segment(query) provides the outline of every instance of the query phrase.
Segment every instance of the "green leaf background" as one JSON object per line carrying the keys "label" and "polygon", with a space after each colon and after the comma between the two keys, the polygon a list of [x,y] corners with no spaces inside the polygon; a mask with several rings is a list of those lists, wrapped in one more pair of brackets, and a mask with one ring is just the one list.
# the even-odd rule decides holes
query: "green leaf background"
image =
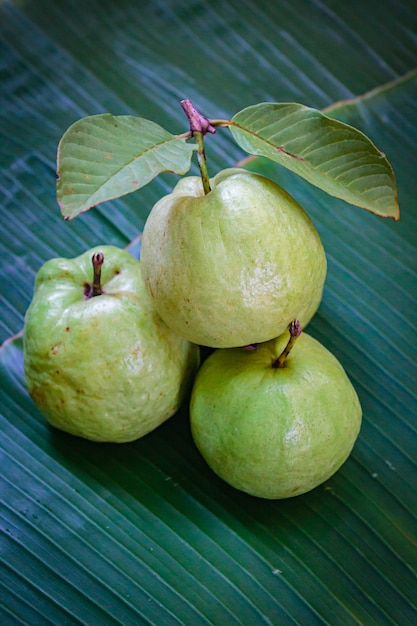
{"label": "green leaf background", "polygon": [[[86,0],[6,0],[0,4],[0,49],[1,331],[0,623],[40,625],[181,624],[323,624],[408,625],[416,623],[417,586],[416,357],[417,231],[415,157],[417,146],[417,8],[414,0],[354,0],[350,1],[268,0],[117,2]],[[191,442],[186,409],[141,441],[120,446],[89,443],[49,429],[26,393],[23,382],[20,332],[39,265],[53,256],[73,256],[102,242],[138,249],[137,240],[152,205],[178,178],[165,173],[136,193],[108,202],[70,222],[63,222],[55,196],[56,147],[64,131],[80,117],[104,112],[148,118],[177,134],[187,129],[179,101],[188,97],[208,117],[229,118],[243,108],[264,101],[297,102],[317,108],[364,131],[388,157],[398,180],[401,220],[386,220],[330,197],[279,166],[261,159],[245,159],[246,166],[274,178],[302,203],[318,227],[328,256],[329,268],[322,305],[308,329],[341,360],[359,393],[364,412],[363,428],[350,458],[334,477],[310,493],[287,501],[266,502],[237,492],[213,476]],[[227,132],[219,130],[205,141],[211,174],[246,157]]]}

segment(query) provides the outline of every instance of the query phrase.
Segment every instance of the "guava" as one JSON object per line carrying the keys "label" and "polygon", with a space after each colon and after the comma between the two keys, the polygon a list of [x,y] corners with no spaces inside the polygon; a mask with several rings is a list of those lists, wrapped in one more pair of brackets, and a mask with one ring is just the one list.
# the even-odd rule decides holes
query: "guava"
{"label": "guava", "polygon": [[320,237],[310,218],[297,202],[276,183],[264,177],[240,168],[230,168],[219,173],[211,181],[211,190],[204,194],[201,178],[197,176],[183,177],[170,194],[160,199],[152,209],[145,224],[141,250],[141,267],[145,283],[157,311],[170,328],[193,343],[216,348],[236,347],[269,340],[283,333],[293,319],[299,319],[303,327],[309,322],[320,304],[326,273],[326,257]]}
{"label": "guava", "polygon": [[92,249],[73,259],[58,258],[47,261],[40,269],[36,277],[33,299],[26,313],[24,327],[24,367],[26,386],[32,398],[51,425],[66,432],[95,441],[124,442],[135,440],[153,430],[177,411],[190,388],[199,363],[199,349],[170,330],[156,312],[142,280],[139,262],[126,251],[113,246],[104,245]]}
{"label": "guava", "polygon": [[231,349],[217,349],[204,362],[195,380],[190,403],[190,419],[192,436],[198,449],[212,470],[233,487],[257,497],[269,499],[291,498],[310,491],[331,477],[348,458],[360,431],[362,412],[358,396],[344,369],[336,357],[313,337],[303,332],[290,350],[287,334],[261,344],[257,350]]}

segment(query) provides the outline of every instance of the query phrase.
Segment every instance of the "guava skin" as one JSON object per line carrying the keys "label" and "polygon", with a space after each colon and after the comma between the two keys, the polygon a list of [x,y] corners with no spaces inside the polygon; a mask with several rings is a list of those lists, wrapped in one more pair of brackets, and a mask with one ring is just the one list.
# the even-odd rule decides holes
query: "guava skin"
{"label": "guava skin", "polygon": [[331,477],[348,458],[360,431],[362,412],[357,394],[342,366],[333,354],[308,334],[302,333],[295,343],[282,368],[271,367],[284,348],[288,339],[285,335],[261,345],[257,352],[238,349],[217,350],[203,363],[195,380],[190,403],[190,419],[192,436],[198,449],[212,470],[232,486],[251,495],[267,499],[279,499],[297,496],[313,489]]}
{"label": "guava skin", "polygon": [[145,283],[158,312],[170,328],[191,342],[210,347],[234,347],[267,341],[283,333],[293,319],[298,319],[304,328],[320,305],[327,267],[325,252],[318,233],[311,220],[295,200],[275,183],[261,176],[239,168],[222,170],[211,182],[211,191],[205,196],[200,177],[187,177],[180,180],[171,194],[162,198],[152,209],[144,227],[141,251],[141,267]]}
{"label": "guava skin", "polygon": [[[24,328],[24,369],[27,389],[41,412],[52,426],[72,434],[95,441],[124,442],[135,440],[153,430],[177,411],[190,388],[199,363],[199,349],[171,331],[156,313],[141,278],[140,263],[127,252],[116,247],[103,245],[92,249],[73,259],[58,258],[46,262],[37,273],[33,299],[26,313]],[[85,296],[93,277],[92,257],[95,252],[102,252],[104,256],[101,281],[104,294],[89,298]]]}

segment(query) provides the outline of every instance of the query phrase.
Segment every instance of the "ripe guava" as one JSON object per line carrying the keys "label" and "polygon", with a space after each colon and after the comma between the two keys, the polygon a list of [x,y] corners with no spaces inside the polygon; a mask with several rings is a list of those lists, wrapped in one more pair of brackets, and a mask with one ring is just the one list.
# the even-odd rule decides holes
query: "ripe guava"
{"label": "ripe guava", "polygon": [[211,180],[211,191],[205,195],[200,177],[185,177],[178,182],[172,193],[159,200],[150,212],[144,228],[141,251],[141,265],[144,281],[158,313],[171,329],[191,342],[210,347],[232,347],[267,341],[283,333],[293,319],[297,318],[304,327],[315,313],[320,303],[326,275],[326,257],[319,235],[310,218],[295,200],[273,181],[240,168],[231,168],[221,172]]}
{"label": "ripe guava", "polygon": [[257,350],[219,349],[213,352],[203,364],[196,377],[191,397],[190,410],[191,431],[195,444],[212,470],[233,487],[257,497],[269,499],[288,498],[302,494],[318,486],[332,476],[349,457],[360,430],[362,413],[358,396],[343,367],[333,354],[311,336],[302,332],[289,354],[286,350],[287,334],[260,345]]}
{"label": "ripe guava", "polygon": [[24,328],[24,367],[27,389],[43,415],[56,428],[94,441],[125,442],[134,440],[153,430],[177,411],[190,387],[199,363],[199,349],[170,330],[156,312],[142,281],[139,262],[127,252],[116,247],[102,245],[72,259],[59,258],[46,261],[37,274],[33,299],[26,313]]}

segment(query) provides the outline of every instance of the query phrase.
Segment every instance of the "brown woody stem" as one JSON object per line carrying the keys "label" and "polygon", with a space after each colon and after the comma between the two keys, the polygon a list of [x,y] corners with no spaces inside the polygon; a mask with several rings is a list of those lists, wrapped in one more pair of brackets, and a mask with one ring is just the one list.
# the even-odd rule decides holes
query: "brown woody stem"
{"label": "brown woody stem", "polygon": [[103,294],[103,290],[101,284],[101,275],[102,267],[104,260],[104,255],[100,252],[93,255],[92,259],[93,269],[94,274],[92,288],[90,297],[95,297]]}
{"label": "brown woody stem", "polygon": [[298,320],[293,320],[290,325],[289,330],[290,334],[290,338],[287,344],[282,352],[278,358],[273,362],[272,366],[275,368],[281,368],[285,367],[285,362],[294,345],[296,340],[300,335],[302,331],[300,323]]}
{"label": "brown woody stem", "polygon": [[194,132],[194,137],[195,137],[198,149],[197,154],[200,171],[201,180],[203,185],[204,193],[207,194],[211,191],[209,176],[206,159],[205,152],[203,135],[202,133]]}

